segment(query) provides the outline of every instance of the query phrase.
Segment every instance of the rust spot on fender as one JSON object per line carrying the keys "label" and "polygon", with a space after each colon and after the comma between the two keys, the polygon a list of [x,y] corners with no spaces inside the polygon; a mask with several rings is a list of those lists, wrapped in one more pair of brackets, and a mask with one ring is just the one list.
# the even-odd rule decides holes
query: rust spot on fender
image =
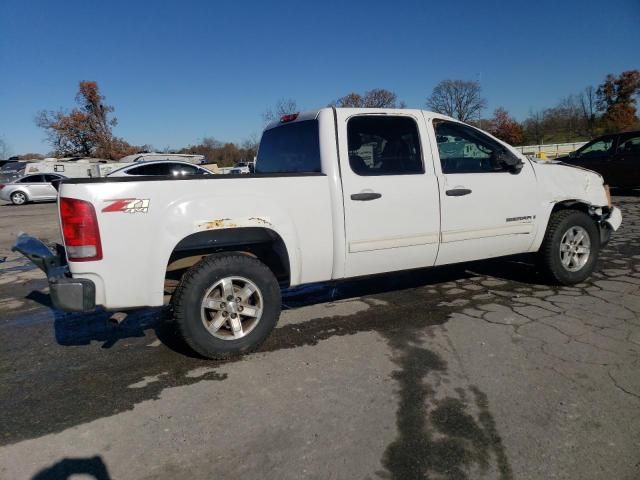
{"label": "rust spot on fender", "polygon": [[221,219],[217,219],[202,223],[198,224],[198,226],[206,230],[235,227],[237,225],[233,223],[229,223],[230,219],[228,218]]}
{"label": "rust spot on fender", "polygon": [[247,220],[253,221],[266,225],[272,226],[272,223],[260,217],[251,217]]}

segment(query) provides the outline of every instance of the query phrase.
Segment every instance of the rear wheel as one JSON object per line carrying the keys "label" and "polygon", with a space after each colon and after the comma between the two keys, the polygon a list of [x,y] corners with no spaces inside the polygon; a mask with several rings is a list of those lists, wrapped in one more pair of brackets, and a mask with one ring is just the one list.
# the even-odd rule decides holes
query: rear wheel
{"label": "rear wheel", "polygon": [[28,200],[26,195],[25,193],[20,191],[15,191],[17,192],[12,193],[10,198],[11,198],[12,203],[15,205],[22,205],[26,204]]}
{"label": "rear wheel", "polygon": [[584,281],[594,270],[600,248],[600,236],[598,227],[593,219],[585,213],[577,210],[562,210],[552,214],[542,245],[538,253],[540,266],[543,272],[552,282],[568,285]]}
{"label": "rear wheel", "polygon": [[174,297],[174,306],[175,316],[179,329],[187,344],[199,354],[212,359],[220,359],[251,352],[259,347],[276,325],[281,310],[281,296],[278,282],[269,268],[255,258],[240,254],[222,254],[208,257],[199,262],[186,273]]}

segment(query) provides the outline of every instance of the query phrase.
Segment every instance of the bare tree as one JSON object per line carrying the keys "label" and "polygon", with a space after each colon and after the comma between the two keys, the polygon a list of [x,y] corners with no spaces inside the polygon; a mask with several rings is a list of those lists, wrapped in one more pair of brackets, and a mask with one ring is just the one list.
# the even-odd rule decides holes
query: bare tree
{"label": "bare tree", "polygon": [[524,131],[524,143],[537,145],[544,144],[545,136],[545,122],[544,113],[539,111],[535,112],[531,110],[528,117],[523,123]]}
{"label": "bare tree", "polygon": [[588,86],[580,93],[578,97],[583,120],[585,127],[586,133],[590,139],[595,136],[595,132],[597,117],[597,98],[596,89],[592,86]]}
{"label": "bare tree", "polygon": [[296,101],[290,98],[282,99],[277,101],[274,108],[270,108],[263,113],[262,116],[265,123],[268,123],[272,121],[285,115],[297,112],[299,109]]}
{"label": "bare tree", "polygon": [[240,146],[241,150],[246,154],[247,160],[252,161],[256,157],[260,140],[259,136],[255,133],[252,134],[242,142]]}
{"label": "bare tree", "polygon": [[404,102],[398,100],[397,95],[395,92],[385,89],[378,88],[367,91],[363,94],[352,92],[338,99],[330,104],[330,106],[353,108],[405,108]]}
{"label": "bare tree", "polygon": [[7,159],[11,154],[11,151],[8,145],[4,139],[0,137],[0,159],[5,160],[3,159]]}
{"label": "bare tree", "polygon": [[475,81],[453,80],[444,80],[437,84],[434,88],[431,95],[427,100],[427,106],[432,110],[458,119],[458,120],[467,122],[479,118],[481,112],[486,106],[486,101],[481,95],[481,87],[479,83]]}

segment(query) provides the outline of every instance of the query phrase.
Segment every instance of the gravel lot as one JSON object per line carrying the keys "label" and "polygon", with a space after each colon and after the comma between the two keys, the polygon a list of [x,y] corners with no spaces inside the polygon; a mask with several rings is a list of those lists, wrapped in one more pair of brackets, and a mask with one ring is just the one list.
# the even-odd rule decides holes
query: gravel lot
{"label": "gravel lot", "polygon": [[55,205],[0,206],[0,268],[0,475],[1,479],[66,478],[73,473],[91,474],[86,478],[141,479],[150,478],[337,479],[492,478],[501,479],[640,479],[640,196],[615,197],[623,212],[623,226],[603,253],[596,273],[589,281],[574,287],[545,286],[531,265],[515,260],[498,260],[286,292],[284,303],[290,307],[261,351],[236,361],[215,363],[197,358],[177,339],[166,312],[155,308],[131,314],[121,326],[110,325],[107,313],[67,314],[50,308],[43,274],[10,251],[10,244],[21,229],[55,242],[59,238]]}

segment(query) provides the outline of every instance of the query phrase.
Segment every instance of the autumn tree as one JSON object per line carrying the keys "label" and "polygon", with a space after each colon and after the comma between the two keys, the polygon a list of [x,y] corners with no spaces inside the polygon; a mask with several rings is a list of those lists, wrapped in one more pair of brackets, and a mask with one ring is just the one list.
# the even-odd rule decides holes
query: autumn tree
{"label": "autumn tree", "polygon": [[268,123],[285,115],[294,113],[300,110],[299,109],[296,101],[290,98],[285,98],[277,101],[274,107],[266,110],[262,115],[264,122]]}
{"label": "autumn tree", "polygon": [[352,92],[332,102],[330,106],[353,108],[405,108],[404,102],[398,100],[396,93],[386,89],[377,88],[365,92],[362,94]]}
{"label": "autumn tree", "polygon": [[453,80],[443,80],[435,86],[430,97],[427,100],[426,105],[433,111],[453,117],[461,121],[466,122],[479,118],[481,112],[486,106],[486,100],[482,98],[480,83],[475,81]]}
{"label": "autumn tree", "polygon": [[640,70],[630,70],[621,73],[618,77],[611,74],[607,75],[604,83],[599,86],[596,92],[598,109],[602,114],[602,122],[606,131],[616,132],[634,127],[638,122],[636,115],[636,98],[640,92]]}
{"label": "autumn tree", "polygon": [[63,110],[57,111],[41,111],[36,118],[36,124],[45,130],[56,155],[63,156],[77,156],[96,157],[110,159],[117,159],[129,154],[136,153],[137,148],[130,145],[122,139],[113,136],[112,129],[117,123],[117,119],[112,115],[114,108],[104,102],[105,98],[100,92],[97,82],[93,81],[80,81],[75,100],[78,106],[67,113]]}
{"label": "autumn tree", "polygon": [[500,107],[495,110],[488,129],[489,133],[511,145],[521,145],[523,140],[523,130],[521,125],[514,119],[513,119],[503,107]]}

